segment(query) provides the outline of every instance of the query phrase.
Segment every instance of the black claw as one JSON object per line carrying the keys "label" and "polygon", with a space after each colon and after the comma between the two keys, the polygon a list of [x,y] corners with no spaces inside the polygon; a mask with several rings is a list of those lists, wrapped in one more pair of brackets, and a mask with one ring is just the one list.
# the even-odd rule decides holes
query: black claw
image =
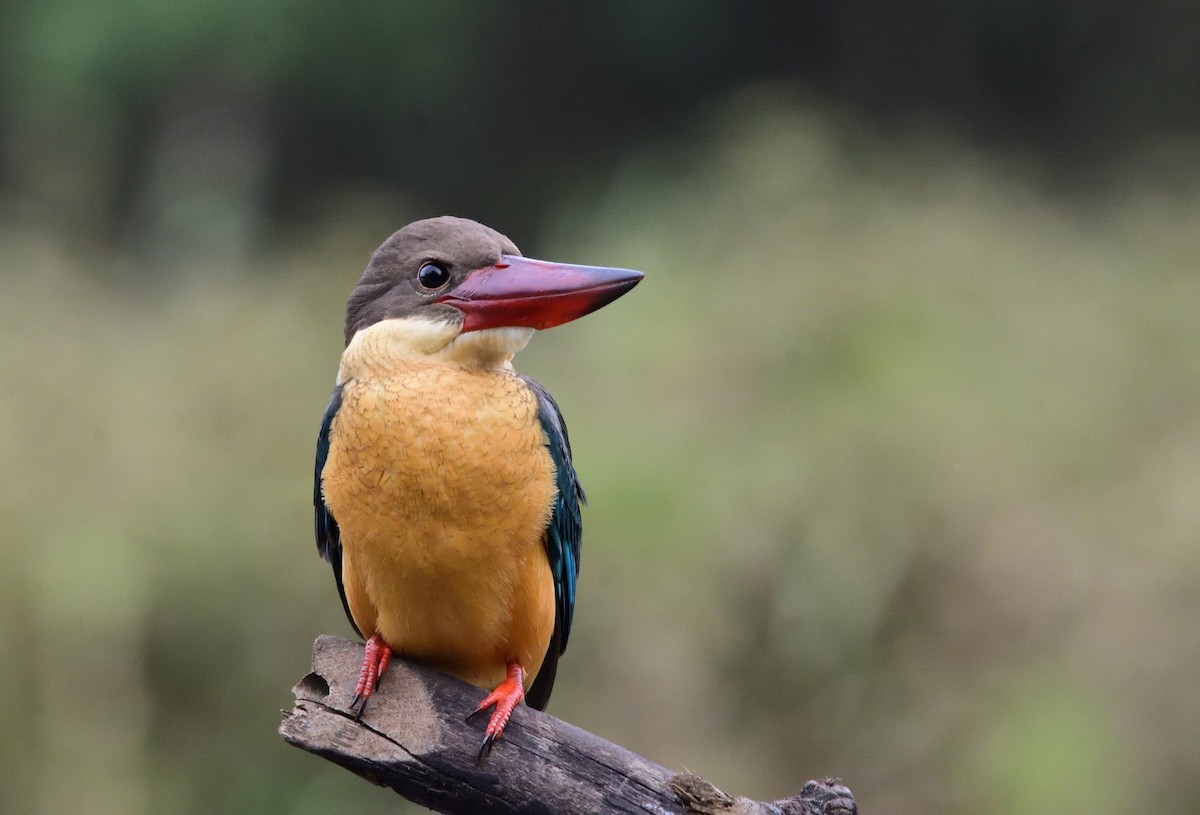
{"label": "black claw", "polygon": [[350,711],[356,720],[360,720],[363,714],[367,700],[367,698],[359,694],[355,694],[349,706]]}
{"label": "black claw", "polygon": [[484,739],[478,752],[476,759],[477,764],[482,763],[490,754],[497,738],[495,734],[488,734]]}
{"label": "black claw", "polygon": [[476,709],[464,718],[464,722],[469,723],[476,717],[484,712],[489,709],[485,707],[481,707]]}

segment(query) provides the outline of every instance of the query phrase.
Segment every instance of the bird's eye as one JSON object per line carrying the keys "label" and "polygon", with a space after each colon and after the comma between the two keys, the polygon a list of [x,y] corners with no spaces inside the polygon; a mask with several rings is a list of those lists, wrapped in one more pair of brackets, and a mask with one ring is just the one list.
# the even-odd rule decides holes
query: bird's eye
{"label": "bird's eye", "polygon": [[445,285],[450,280],[450,274],[441,264],[430,261],[425,263],[420,267],[417,277],[419,283],[426,289],[437,289]]}

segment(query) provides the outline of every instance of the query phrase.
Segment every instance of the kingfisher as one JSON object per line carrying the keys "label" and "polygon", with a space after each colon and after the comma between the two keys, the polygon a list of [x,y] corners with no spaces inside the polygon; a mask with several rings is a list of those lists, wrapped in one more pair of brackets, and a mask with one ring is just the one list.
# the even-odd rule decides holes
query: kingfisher
{"label": "kingfisher", "polygon": [[359,718],[394,653],[491,691],[468,719],[493,708],[477,759],[488,755],[519,702],[545,709],[571,628],[580,558],[582,489],[573,463],[567,429],[556,402],[539,383],[514,371],[512,360],[534,333],[581,317],[621,297],[644,277],[638,271],[547,262],[523,257],[513,242],[497,231],[466,218],[442,217],[416,221],[394,233],[375,251],[347,302],[343,351],[333,393],[319,430],[314,477],[315,534],[319,553],[331,565],[344,610],[366,646],[351,708]]}

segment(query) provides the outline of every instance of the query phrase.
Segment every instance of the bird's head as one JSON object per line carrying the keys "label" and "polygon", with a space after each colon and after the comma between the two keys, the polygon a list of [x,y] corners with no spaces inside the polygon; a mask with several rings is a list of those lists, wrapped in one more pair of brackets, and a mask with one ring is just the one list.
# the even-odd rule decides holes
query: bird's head
{"label": "bird's head", "polygon": [[[374,254],[347,303],[345,334],[347,346],[358,333],[386,321],[404,321],[429,344],[431,352],[473,332],[502,332],[509,343],[524,346],[533,330],[561,325],[600,308],[630,290],[644,275],[632,270],[562,264],[524,258],[507,236],[474,221],[452,217],[440,217],[413,222],[388,238]],[[481,336],[470,339],[486,344],[489,338]]]}

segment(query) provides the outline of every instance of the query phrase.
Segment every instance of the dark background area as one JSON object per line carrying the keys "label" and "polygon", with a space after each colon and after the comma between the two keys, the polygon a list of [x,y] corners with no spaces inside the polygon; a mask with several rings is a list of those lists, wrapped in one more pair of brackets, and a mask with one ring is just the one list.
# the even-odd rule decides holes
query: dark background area
{"label": "dark background area", "polygon": [[[701,114],[741,88],[767,83],[857,117],[863,127],[885,135],[915,127],[949,131],[987,148],[1023,150],[1055,183],[1089,183],[1114,159],[1170,134],[1194,134],[1200,122],[1200,10],[1188,3],[1055,2],[855,3],[616,2],[580,8],[550,2],[409,4],[288,2],[187,4],[138,2],[7,3],[0,14],[3,31],[3,126],[10,148],[4,170],[8,188],[72,216],[78,230],[133,241],[147,216],[148,157],[254,197],[255,212],[288,224],[311,218],[321,199],[354,188],[419,196],[433,211],[471,209],[522,234],[533,230],[561,190],[604,179],[631,150],[688,135]],[[52,190],[46,175],[72,175]]]}
{"label": "dark background area", "polygon": [[311,459],[317,426],[337,367],[344,300],[373,248],[408,220],[450,212],[501,229],[533,257],[643,269],[645,284],[597,316],[538,336],[516,362],[561,402],[589,497],[579,607],[550,711],[669,766],[696,770],[730,791],[764,799],[793,794],[808,777],[842,776],[868,813],[1196,811],[1200,803],[1200,234],[1200,5],[1178,2],[614,2],[606,4],[21,0],[0,5],[0,508],[0,812],[398,812],[396,798],[283,744],[274,732],[317,633],[351,633],[311,540]]}

